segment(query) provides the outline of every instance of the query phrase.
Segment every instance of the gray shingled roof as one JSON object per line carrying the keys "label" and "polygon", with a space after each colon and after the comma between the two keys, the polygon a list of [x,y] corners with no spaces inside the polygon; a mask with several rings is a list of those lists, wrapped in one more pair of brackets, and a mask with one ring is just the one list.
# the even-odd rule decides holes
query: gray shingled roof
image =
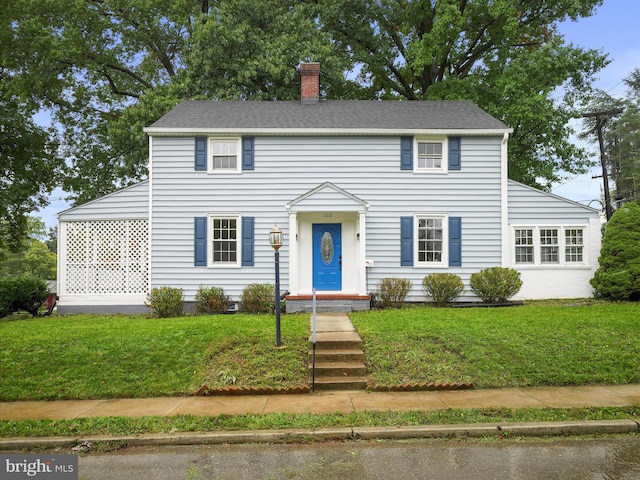
{"label": "gray shingled roof", "polygon": [[295,101],[183,101],[177,106],[149,127],[157,131],[164,129],[299,129],[309,128],[336,129],[378,129],[401,130],[424,129],[463,129],[504,130],[509,128],[470,101],[323,101],[317,104],[305,104]]}

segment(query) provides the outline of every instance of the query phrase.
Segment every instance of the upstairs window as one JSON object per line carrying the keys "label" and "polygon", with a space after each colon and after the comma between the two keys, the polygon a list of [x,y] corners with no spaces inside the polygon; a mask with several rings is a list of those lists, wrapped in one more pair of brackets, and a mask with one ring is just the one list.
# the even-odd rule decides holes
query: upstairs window
{"label": "upstairs window", "polygon": [[210,144],[210,150],[211,154],[209,168],[210,171],[216,173],[234,173],[240,171],[240,165],[238,153],[240,149],[240,144],[239,139],[211,139]]}
{"label": "upstairs window", "polygon": [[443,152],[443,146],[441,142],[418,142],[418,164],[417,169],[422,170],[430,169],[430,170],[442,168]]}
{"label": "upstairs window", "polygon": [[428,173],[447,173],[447,138],[417,138],[416,142],[414,171]]}

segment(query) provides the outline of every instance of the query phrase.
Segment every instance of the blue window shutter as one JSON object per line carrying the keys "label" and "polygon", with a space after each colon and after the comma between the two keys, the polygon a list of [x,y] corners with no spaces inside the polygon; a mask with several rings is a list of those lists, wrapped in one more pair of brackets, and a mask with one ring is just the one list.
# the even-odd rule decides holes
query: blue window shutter
{"label": "blue window shutter", "polygon": [[254,217],[242,217],[242,266],[254,266]]}
{"label": "blue window shutter", "polygon": [[462,263],[461,253],[461,217],[449,217],[449,267],[460,267]]}
{"label": "blue window shutter", "polygon": [[448,170],[461,170],[461,137],[448,137]]}
{"label": "blue window shutter", "polygon": [[401,217],[401,266],[413,266],[413,219],[412,215],[407,217]]}
{"label": "blue window shutter", "polygon": [[242,137],[242,170],[254,170],[254,137]]}
{"label": "blue window shutter", "polygon": [[207,171],[207,137],[195,137],[195,164],[194,169],[197,171]]}
{"label": "blue window shutter", "polygon": [[401,137],[401,170],[413,170],[413,137]]}
{"label": "blue window shutter", "polygon": [[194,266],[207,266],[207,217],[195,217],[194,222]]}

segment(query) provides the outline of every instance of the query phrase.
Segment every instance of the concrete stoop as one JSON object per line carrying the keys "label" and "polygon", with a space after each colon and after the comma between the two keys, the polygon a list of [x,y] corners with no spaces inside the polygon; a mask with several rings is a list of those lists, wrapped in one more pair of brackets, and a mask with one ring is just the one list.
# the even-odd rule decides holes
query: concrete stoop
{"label": "concrete stoop", "polygon": [[[367,386],[366,369],[364,362],[364,354],[362,348],[362,342],[356,331],[347,332],[321,332],[316,335],[315,382],[315,391],[324,391],[365,390]],[[312,381],[313,374],[312,370],[313,364],[313,345],[310,339],[308,356],[309,366],[309,380]]]}

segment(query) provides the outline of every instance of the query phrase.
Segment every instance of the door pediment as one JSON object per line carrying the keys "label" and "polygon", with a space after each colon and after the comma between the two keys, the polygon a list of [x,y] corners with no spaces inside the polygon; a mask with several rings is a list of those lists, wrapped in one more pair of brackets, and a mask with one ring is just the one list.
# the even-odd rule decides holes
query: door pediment
{"label": "door pediment", "polygon": [[369,208],[369,204],[363,200],[330,182],[324,182],[324,183],[312,189],[288,203],[286,207],[289,212],[298,212],[335,211],[354,212],[352,211],[364,212]]}

